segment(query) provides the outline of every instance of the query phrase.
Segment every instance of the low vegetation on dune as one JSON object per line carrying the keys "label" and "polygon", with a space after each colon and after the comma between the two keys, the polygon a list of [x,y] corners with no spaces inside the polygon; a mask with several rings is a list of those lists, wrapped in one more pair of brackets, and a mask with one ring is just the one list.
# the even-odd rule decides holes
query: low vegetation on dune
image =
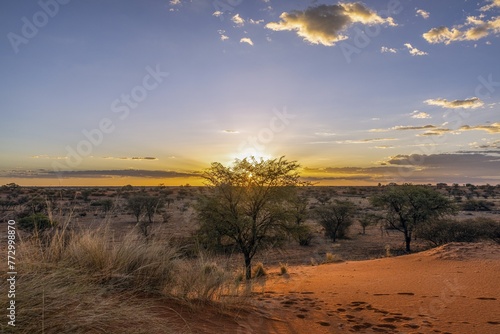
{"label": "low vegetation on dune", "polygon": [[[159,316],[153,304],[148,302],[159,298],[180,300],[186,303],[212,302],[220,300],[222,294],[233,288],[232,276],[216,262],[200,257],[195,261],[187,261],[178,249],[167,240],[146,239],[136,233],[126,235],[121,242],[113,242],[113,236],[107,227],[77,232],[62,228],[25,236],[17,245],[17,290],[16,299],[17,319],[15,328],[0,324],[3,333],[179,333],[164,317]],[[8,302],[6,294],[0,294],[0,303],[5,306]]]}
{"label": "low vegetation on dune", "polygon": [[[265,279],[274,273],[265,261],[270,259],[280,277],[289,275],[290,267],[297,263],[319,264],[397,255],[454,242],[473,242],[487,239],[500,243],[500,222],[497,215],[500,186],[392,184],[374,187],[315,187],[301,181],[298,163],[283,158],[268,160],[246,159],[236,161],[230,168],[215,162],[203,175],[208,183],[206,187],[137,187],[127,186],[119,188],[25,188],[11,183],[0,188],[0,211],[3,221],[16,219],[17,313],[15,329],[0,322],[0,329],[6,333],[180,333],[179,328],[158,312],[158,302],[167,305],[172,301],[186,305],[208,304],[223,306],[239,294],[251,278]],[[7,294],[1,293],[0,304],[7,305]],[[7,279],[5,270],[0,279]]]}

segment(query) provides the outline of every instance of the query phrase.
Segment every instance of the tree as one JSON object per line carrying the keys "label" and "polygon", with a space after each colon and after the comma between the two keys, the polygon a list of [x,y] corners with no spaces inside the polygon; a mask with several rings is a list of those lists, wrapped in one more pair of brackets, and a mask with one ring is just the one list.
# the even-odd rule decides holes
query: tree
{"label": "tree", "polygon": [[127,204],[126,208],[136,217],[136,223],[138,224],[140,220],[141,215],[144,213],[144,203],[143,196],[132,196],[134,197],[129,197],[127,200]]}
{"label": "tree", "polygon": [[212,163],[211,167],[203,173],[203,177],[206,181],[209,191],[200,197],[196,207],[200,224],[199,234],[207,237],[207,232],[212,240],[216,239],[219,244],[225,240],[231,241],[244,256],[246,280],[251,278],[251,262],[257,252],[275,244],[290,232],[290,224],[293,224],[293,217],[290,213],[291,208],[289,204],[295,195],[296,186],[307,184],[299,180],[298,165],[295,161],[287,161],[282,157],[278,159],[258,160],[252,157],[241,160],[236,159],[231,167],[226,167],[219,163]]}
{"label": "tree", "polygon": [[[149,228],[153,221],[154,216],[157,212],[160,209],[164,206],[164,202],[161,198],[153,196],[141,195],[130,197],[127,200],[127,207],[133,214],[136,218],[136,222],[142,233],[146,238],[149,236]],[[140,217],[144,214],[148,217],[148,221],[141,222]]]}
{"label": "tree", "polygon": [[455,213],[456,209],[452,202],[435,190],[426,186],[407,184],[399,185],[394,185],[386,188],[383,193],[371,198],[372,204],[378,207],[386,209],[386,220],[390,226],[404,234],[406,251],[411,253],[411,246],[412,234],[419,225],[431,219],[439,218],[445,215]]}
{"label": "tree", "polygon": [[372,213],[364,213],[359,217],[359,221],[360,225],[362,228],[362,234],[365,235],[366,229],[366,227],[374,225],[376,225],[380,219],[380,217]]}
{"label": "tree", "polygon": [[355,211],[356,206],[352,202],[345,200],[344,201],[336,200],[335,201],[322,205],[315,209],[315,215],[319,221],[319,222],[325,229],[325,235],[331,239],[333,243],[339,238],[344,238],[350,225],[352,224],[352,217]]}

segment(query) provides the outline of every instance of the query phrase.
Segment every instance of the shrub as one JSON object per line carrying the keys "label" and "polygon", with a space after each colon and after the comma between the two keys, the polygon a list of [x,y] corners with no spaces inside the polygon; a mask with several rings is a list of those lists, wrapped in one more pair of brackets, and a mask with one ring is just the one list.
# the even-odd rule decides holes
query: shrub
{"label": "shrub", "polygon": [[482,200],[467,200],[462,206],[462,210],[467,211],[490,211],[495,204],[492,202],[490,202]]}
{"label": "shrub", "polygon": [[309,226],[300,224],[302,225],[297,225],[293,227],[291,234],[294,239],[298,242],[300,246],[309,246],[314,236]]}
{"label": "shrub", "polygon": [[256,278],[263,277],[267,275],[267,272],[262,262],[258,262],[257,264],[256,262],[253,272],[253,277]]}
{"label": "shrub", "polygon": [[281,275],[285,275],[288,274],[288,264],[286,263],[281,263],[279,264],[280,268],[280,273]]}
{"label": "shrub", "polygon": [[476,218],[462,221],[450,220],[436,220],[430,221],[422,225],[418,230],[418,236],[423,239],[436,246],[451,242],[476,242],[476,241],[488,239],[500,242],[500,222],[487,218]]}
{"label": "shrub", "polygon": [[42,231],[46,230],[56,225],[55,223],[50,221],[49,217],[44,214],[40,213],[36,213],[19,219],[18,224],[19,229],[31,232],[35,232]]}

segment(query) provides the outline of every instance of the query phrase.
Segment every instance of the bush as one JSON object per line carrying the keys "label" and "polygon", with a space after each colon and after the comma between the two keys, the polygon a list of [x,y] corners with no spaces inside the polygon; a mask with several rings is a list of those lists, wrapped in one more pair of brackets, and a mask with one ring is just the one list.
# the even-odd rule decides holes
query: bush
{"label": "bush", "polygon": [[256,264],[253,273],[253,277],[256,278],[263,277],[267,275],[267,272],[265,268],[264,267],[263,263],[259,262],[257,263]]}
{"label": "bush", "polygon": [[298,242],[300,246],[309,246],[314,236],[312,232],[310,227],[305,225],[298,225],[293,227],[293,229],[291,233],[292,237]]}
{"label": "bush", "polygon": [[31,232],[42,231],[46,230],[54,226],[56,223],[50,221],[49,217],[44,214],[40,213],[36,213],[22,218],[18,221],[18,225],[19,229]]}
{"label": "bush", "polygon": [[467,211],[490,211],[495,204],[492,202],[490,202],[482,200],[467,200],[462,206],[462,210]]}
{"label": "bush", "polygon": [[427,241],[436,246],[452,242],[473,242],[488,239],[500,242],[500,222],[487,218],[476,218],[462,221],[450,220],[436,220],[427,222],[420,227],[417,232],[419,237]]}

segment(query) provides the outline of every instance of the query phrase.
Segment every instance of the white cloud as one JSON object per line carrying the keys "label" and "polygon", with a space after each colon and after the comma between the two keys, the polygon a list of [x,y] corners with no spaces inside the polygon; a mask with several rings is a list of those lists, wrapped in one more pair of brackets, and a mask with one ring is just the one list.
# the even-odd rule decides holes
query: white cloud
{"label": "white cloud", "polygon": [[181,0],[171,0],[169,3],[174,6],[176,5],[180,5],[181,4]]}
{"label": "white cloud", "polygon": [[404,46],[408,49],[409,53],[413,56],[421,56],[428,55],[428,53],[420,50],[414,47],[409,43],[405,43]]}
{"label": "white cloud", "polygon": [[234,15],[231,19],[237,26],[243,26],[245,22],[245,20],[238,15],[240,14],[238,14]]}
{"label": "white cloud", "polygon": [[219,17],[223,15],[223,12],[221,11],[214,11],[212,15],[216,17]]}
{"label": "white cloud", "polygon": [[489,21],[485,21],[477,17],[471,16],[466,19],[466,24],[450,28],[443,26],[432,29],[422,35],[426,41],[433,44],[442,43],[447,45],[452,42],[461,41],[475,41],[491,35],[500,33],[500,16],[493,18]]}
{"label": "white cloud", "polygon": [[419,9],[416,11],[417,15],[418,15],[425,19],[429,18],[430,14],[430,13],[424,10],[420,9]]}
{"label": "white cloud", "polygon": [[498,123],[493,123],[489,125],[481,125],[473,126],[465,125],[460,127],[461,132],[462,131],[479,130],[485,131],[489,133],[500,133],[500,122],[496,122]]}
{"label": "white cloud", "polygon": [[246,38],[241,38],[240,41],[240,43],[246,43],[252,46],[254,45],[253,41],[249,38],[248,38],[244,37]]}
{"label": "white cloud", "polygon": [[500,0],[489,0],[490,4],[484,6],[480,8],[480,11],[487,11],[496,7],[500,7]]}
{"label": "white cloud", "polygon": [[250,19],[247,21],[251,24],[255,24],[256,25],[263,23],[264,21],[263,19],[259,20],[256,20]]}
{"label": "white cloud", "polygon": [[225,34],[225,30],[218,30],[219,36],[220,34],[220,39],[223,41],[227,40],[230,38],[226,35]]}
{"label": "white cloud", "polygon": [[411,113],[411,118],[420,119],[427,119],[432,118],[429,114],[425,112],[421,112],[417,110],[415,110],[415,111]]}
{"label": "white cloud", "polygon": [[396,26],[392,17],[382,18],[374,11],[366,7],[360,3],[340,3],[335,5],[322,5],[310,7],[303,11],[297,11],[285,12],[280,15],[280,21],[268,23],[266,28],[276,31],[294,31],[305,40],[313,44],[319,44],[327,46],[331,46],[340,41],[347,39],[348,37],[342,33],[354,23],[359,23],[367,25],[379,25],[384,24]]}
{"label": "white cloud", "polygon": [[381,49],[381,53],[397,53],[397,49],[393,48],[389,48],[389,47],[382,46]]}
{"label": "white cloud", "polygon": [[423,102],[429,105],[439,106],[443,108],[456,109],[460,108],[469,109],[475,109],[480,107],[484,105],[483,101],[476,97],[466,99],[462,100],[457,100],[449,101],[446,99],[439,98],[435,99],[428,99]]}

